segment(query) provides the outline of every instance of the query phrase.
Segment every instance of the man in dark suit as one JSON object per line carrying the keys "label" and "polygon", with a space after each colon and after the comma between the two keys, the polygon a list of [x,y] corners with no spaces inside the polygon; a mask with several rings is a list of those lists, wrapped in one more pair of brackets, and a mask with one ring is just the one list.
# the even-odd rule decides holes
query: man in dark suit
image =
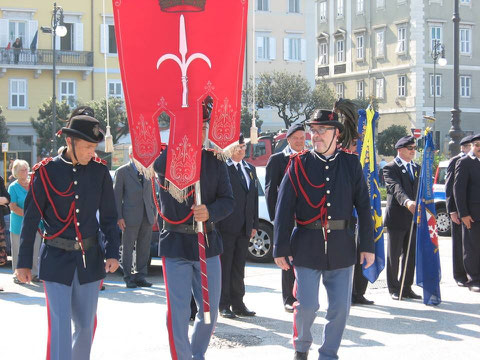
{"label": "man in dark suit", "polygon": [[463,223],[463,260],[468,280],[467,285],[472,292],[480,292],[480,187],[480,134],[477,134],[472,137],[472,148],[468,155],[458,160],[455,170],[454,192],[454,196],[458,213]]}
{"label": "man in dark suit", "polygon": [[[133,158],[132,147],[130,146],[129,151],[130,161],[116,170],[114,184],[114,191],[118,217],[118,224],[123,233],[122,238],[123,251],[122,252],[122,264],[124,275],[124,280],[128,288],[145,287],[149,287],[153,285],[146,280],[152,232],[152,226],[156,219],[156,213],[155,206],[153,202],[151,178],[154,176],[153,170],[145,168]],[[134,246],[136,254],[136,273],[132,275],[132,259]]]}
{"label": "man in dark suit", "polygon": [[[289,128],[286,135],[288,144],[286,148],[281,152],[272,155],[269,160],[266,166],[265,185],[265,194],[270,220],[274,222],[275,214],[275,210],[278,194],[278,189],[285,173],[286,168],[290,159],[290,155],[303,151],[305,147],[305,129],[303,124],[295,124]],[[295,277],[292,266],[287,270],[282,270],[282,294],[285,311],[289,312],[293,312],[293,305],[296,300],[293,293]],[[294,219],[292,219],[290,233],[293,229],[294,225]]]}
{"label": "man in dark suit", "polygon": [[[387,251],[387,283],[389,292],[394,300],[398,300],[401,286],[401,280],[404,276],[406,255],[409,241],[411,237],[410,248],[405,276],[404,289],[401,297],[415,299],[422,298],[410,289],[413,283],[415,266],[415,250],[416,246],[415,235],[415,227],[411,227],[413,214],[415,210],[420,166],[413,162],[416,148],[414,136],[405,136],[398,140],[395,146],[397,150],[397,157],[385,166],[383,171],[387,192],[387,203],[384,221],[384,225],[387,229],[389,240]],[[399,280],[399,261],[402,255],[401,275]]]}
{"label": "man in dark suit", "polygon": [[244,161],[246,147],[243,135],[240,135],[239,144],[233,147],[231,157],[226,163],[235,200],[235,204],[233,212],[219,223],[219,228],[223,242],[224,251],[221,257],[222,273],[222,288],[219,309],[221,317],[234,318],[238,316],[254,316],[255,312],[248,309],[245,305],[243,299],[245,294],[244,271],[249,241],[256,234],[258,227],[258,190],[256,170],[254,166]]}
{"label": "man in dark suit", "polygon": [[455,168],[459,159],[468,154],[471,148],[471,140],[472,136],[465,136],[460,142],[461,148],[461,152],[457,155],[451,158],[448,165],[446,173],[445,189],[447,210],[450,215],[451,219],[452,254],[453,268],[453,275],[457,285],[462,287],[466,286],[467,278],[463,262],[463,254],[462,227],[460,218],[458,216],[453,190],[455,178]]}

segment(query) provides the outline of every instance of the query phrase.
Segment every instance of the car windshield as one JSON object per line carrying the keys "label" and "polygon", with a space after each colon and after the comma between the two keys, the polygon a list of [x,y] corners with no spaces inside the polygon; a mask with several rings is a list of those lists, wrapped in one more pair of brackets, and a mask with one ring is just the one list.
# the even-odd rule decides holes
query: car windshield
{"label": "car windshield", "polygon": [[448,170],[444,167],[439,167],[438,174],[436,182],[436,184],[445,184],[446,170]]}

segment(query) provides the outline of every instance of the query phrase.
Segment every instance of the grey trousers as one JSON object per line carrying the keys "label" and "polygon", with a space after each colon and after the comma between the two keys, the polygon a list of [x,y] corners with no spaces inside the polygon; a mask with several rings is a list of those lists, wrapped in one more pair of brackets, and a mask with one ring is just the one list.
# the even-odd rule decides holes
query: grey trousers
{"label": "grey trousers", "polygon": [[[20,242],[20,234],[16,234],[10,233],[11,244],[12,264],[12,271],[15,272],[17,265],[18,257]],[[37,231],[35,239],[33,255],[32,272],[32,276],[38,276],[38,267],[39,251],[41,246],[42,240],[41,236]]]}
{"label": "grey trousers", "polygon": [[[163,257],[163,271],[167,297],[167,326],[169,337],[171,357],[176,360],[204,360],[206,351],[217,320],[221,289],[221,268],[219,256],[207,258],[207,268],[209,295],[210,313],[211,320],[210,324],[205,324],[204,317],[200,271],[200,262],[187,260],[179,258],[171,258]],[[196,317],[190,342],[188,336],[188,328],[191,311],[190,304],[192,291],[199,311]]]}
{"label": "grey trousers", "polygon": [[[96,314],[99,291],[102,282],[101,280],[80,285],[77,274],[75,271],[73,282],[71,286],[66,285],[54,282],[44,281],[45,293],[48,317],[49,330],[48,334],[47,355],[47,360],[86,360],[90,359],[90,353],[96,326]],[[73,338],[72,335],[71,324],[73,320],[74,327]]]}
{"label": "grey trousers", "polygon": [[[127,280],[131,279],[141,280],[146,278],[148,267],[148,262],[150,254],[150,248],[152,232],[152,224],[150,224],[144,210],[143,220],[141,224],[137,226],[126,226],[122,236],[122,243],[123,247],[122,256],[122,265],[124,273],[124,279]],[[134,246],[136,253],[136,274],[132,276],[132,264],[133,252]]]}
{"label": "grey trousers", "polygon": [[308,352],[313,341],[311,330],[319,305],[319,299],[318,301],[320,276],[327,292],[328,306],[326,317],[327,322],[324,327],[321,346],[319,350],[319,360],[325,360],[338,359],[337,353],[339,348],[349,313],[351,302],[352,283],[353,273],[353,266],[348,267],[335,270],[316,270],[298,266],[294,268],[296,280],[295,295],[297,302],[294,303],[294,315],[293,342],[295,350],[301,352]]}

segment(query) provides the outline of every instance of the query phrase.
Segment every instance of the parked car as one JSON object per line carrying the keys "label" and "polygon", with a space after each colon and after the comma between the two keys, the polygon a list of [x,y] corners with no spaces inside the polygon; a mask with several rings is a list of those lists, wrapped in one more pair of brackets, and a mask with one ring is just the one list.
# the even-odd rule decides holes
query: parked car
{"label": "parked car", "polygon": [[440,236],[450,236],[451,232],[451,220],[449,215],[447,211],[446,205],[445,184],[446,172],[448,165],[448,161],[441,161],[438,166],[436,171],[433,188],[434,194],[434,199],[436,211],[437,231]]}

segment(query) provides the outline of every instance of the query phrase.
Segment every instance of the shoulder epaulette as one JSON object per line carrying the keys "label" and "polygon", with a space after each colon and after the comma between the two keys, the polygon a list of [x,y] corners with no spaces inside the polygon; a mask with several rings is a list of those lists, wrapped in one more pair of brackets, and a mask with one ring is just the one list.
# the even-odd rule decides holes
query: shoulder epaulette
{"label": "shoulder epaulette", "polygon": [[34,172],[40,168],[41,166],[45,166],[46,165],[51,161],[54,159],[52,157],[48,157],[43,159],[32,167],[32,171],[34,171]]}
{"label": "shoulder epaulette", "polygon": [[95,162],[102,164],[106,166],[107,165],[107,161],[104,160],[96,156],[91,158],[93,159],[92,160]]}
{"label": "shoulder epaulette", "polygon": [[355,151],[352,151],[346,148],[342,147],[340,147],[339,150],[344,152],[348,154],[358,155],[359,154]]}

